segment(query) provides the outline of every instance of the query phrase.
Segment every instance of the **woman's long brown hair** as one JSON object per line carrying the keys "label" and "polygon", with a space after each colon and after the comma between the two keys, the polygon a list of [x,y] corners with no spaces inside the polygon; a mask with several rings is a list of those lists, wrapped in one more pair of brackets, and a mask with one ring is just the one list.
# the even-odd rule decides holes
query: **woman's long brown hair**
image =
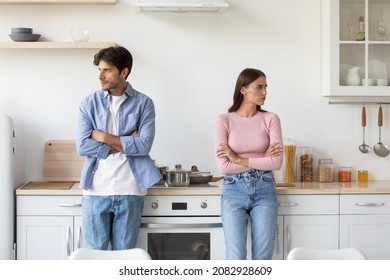
{"label": "woman's long brown hair", "polygon": [[[233,98],[233,103],[231,107],[228,109],[228,113],[237,111],[241,104],[243,100],[243,95],[241,92],[241,88],[247,86],[260,77],[266,77],[265,73],[260,70],[252,68],[245,68],[239,75],[236,82]],[[262,111],[261,106],[257,105],[257,110],[262,112],[266,112],[263,109]]]}

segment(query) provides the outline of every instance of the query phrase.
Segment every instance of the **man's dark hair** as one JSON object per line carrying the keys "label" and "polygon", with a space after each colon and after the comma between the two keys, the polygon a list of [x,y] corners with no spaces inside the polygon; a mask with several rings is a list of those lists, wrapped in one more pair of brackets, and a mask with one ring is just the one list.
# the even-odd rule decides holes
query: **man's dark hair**
{"label": "man's dark hair", "polygon": [[93,63],[97,66],[101,60],[113,65],[121,72],[123,69],[128,68],[128,74],[126,77],[129,75],[132,69],[133,59],[131,53],[125,48],[120,46],[117,46],[113,47],[109,47],[101,50],[96,54],[95,54]]}

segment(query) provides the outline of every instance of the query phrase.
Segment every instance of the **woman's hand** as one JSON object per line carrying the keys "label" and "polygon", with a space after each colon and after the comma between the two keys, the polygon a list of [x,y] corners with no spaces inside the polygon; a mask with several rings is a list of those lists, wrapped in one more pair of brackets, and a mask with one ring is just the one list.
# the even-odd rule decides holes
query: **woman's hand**
{"label": "woman's hand", "polygon": [[278,143],[280,142],[276,142],[272,144],[271,144],[267,150],[265,154],[265,157],[272,157],[279,156],[283,151],[282,146]]}
{"label": "woman's hand", "polygon": [[237,156],[231,148],[226,144],[221,144],[218,146],[217,153],[217,157],[228,157],[231,162],[240,164],[241,158]]}

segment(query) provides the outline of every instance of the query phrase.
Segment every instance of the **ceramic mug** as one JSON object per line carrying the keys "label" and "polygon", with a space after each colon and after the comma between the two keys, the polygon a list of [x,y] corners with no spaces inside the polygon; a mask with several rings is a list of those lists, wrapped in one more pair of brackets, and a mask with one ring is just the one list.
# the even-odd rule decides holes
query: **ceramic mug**
{"label": "ceramic mug", "polygon": [[370,86],[374,86],[376,84],[376,80],[372,79],[362,79],[362,85],[365,86],[363,85]]}
{"label": "ceramic mug", "polygon": [[377,85],[380,86],[388,86],[389,84],[389,80],[387,79],[377,79],[376,82],[377,80]]}

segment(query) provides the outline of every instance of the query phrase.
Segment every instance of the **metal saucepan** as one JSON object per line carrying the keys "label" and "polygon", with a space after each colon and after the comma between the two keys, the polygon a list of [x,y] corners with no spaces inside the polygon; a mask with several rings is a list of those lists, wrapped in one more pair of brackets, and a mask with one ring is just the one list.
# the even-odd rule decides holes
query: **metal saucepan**
{"label": "metal saucepan", "polygon": [[190,184],[190,180],[189,173],[191,172],[183,169],[181,164],[176,164],[174,170],[169,170],[167,171],[166,182],[170,187],[185,187],[189,185]]}
{"label": "metal saucepan", "polygon": [[386,145],[381,142],[381,128],[383,123],[383,119],[382,108],[380,105],[378,112],[378,117],[379,135],[379,141],[374,147],[374,151],[377,156],[381,157],[385,157],[389,155],[389,149]]}

